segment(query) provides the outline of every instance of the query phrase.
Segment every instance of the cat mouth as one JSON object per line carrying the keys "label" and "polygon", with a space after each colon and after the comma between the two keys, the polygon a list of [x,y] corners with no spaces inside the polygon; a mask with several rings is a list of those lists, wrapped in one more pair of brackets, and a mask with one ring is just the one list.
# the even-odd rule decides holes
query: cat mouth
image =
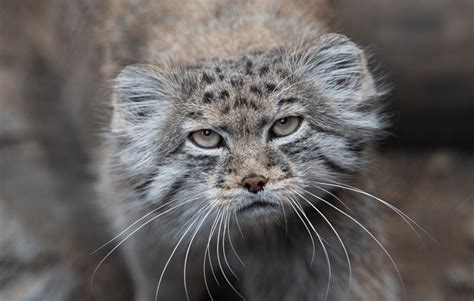
{"label": "cat mouth", "polygon": [[238,212],[250,211],[264,209],[274,209],[280,206],[278,204],[262,201],[255,201],[239,209]]}

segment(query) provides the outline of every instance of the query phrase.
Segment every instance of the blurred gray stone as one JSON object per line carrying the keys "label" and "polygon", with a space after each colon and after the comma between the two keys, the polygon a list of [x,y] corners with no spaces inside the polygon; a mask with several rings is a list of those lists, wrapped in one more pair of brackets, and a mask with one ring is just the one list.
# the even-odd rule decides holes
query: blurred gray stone
{"label": "blurred gray stone", "polygon": [[0,202],[0,229],[2,229],[2,233],[0,237],[0,300],[20,301],[35,300],[46,300],[55,301],[72,300],[74,291],[78,282],[73,271],[67,268],[58,261],[59,257],[57,253],[56,246],[41,239],[30,231],[30,229],[22,223],[22,219],[17,217],[15,212],[6,208],[7,207]]}

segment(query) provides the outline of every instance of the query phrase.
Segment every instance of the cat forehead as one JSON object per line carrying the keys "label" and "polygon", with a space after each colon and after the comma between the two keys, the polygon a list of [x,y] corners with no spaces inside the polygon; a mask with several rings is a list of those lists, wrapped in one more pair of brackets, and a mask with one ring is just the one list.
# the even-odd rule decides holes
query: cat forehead
{"label": "cat forehead", "polygon": [[290,70],[283,60],[282,55],[277,52],[256,53],[234,60],[210,60],[198,65],[190,67],[188,72],[192,72],[194,80],[192,92],[185,103],[185,110],[187,115],[196,119],[204,119],[209,122],[216,123],[227,123],[230,127],[241,126],[258,126],[273,116],[277,109],[279,91],[291,82],[289,78]]}

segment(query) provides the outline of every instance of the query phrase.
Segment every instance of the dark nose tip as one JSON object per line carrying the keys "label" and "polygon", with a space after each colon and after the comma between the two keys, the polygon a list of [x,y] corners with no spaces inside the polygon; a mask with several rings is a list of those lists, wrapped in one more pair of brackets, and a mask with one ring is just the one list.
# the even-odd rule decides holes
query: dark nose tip
{"label": "dark nose tip", "polygon": [[242,187],[246,188],[249,192],[256,193],[263,190],[263,188],[267,182],[267,180],[265,177],[258,175],[252,174],[248,176],[247,176],[242,180],[241,185]]}

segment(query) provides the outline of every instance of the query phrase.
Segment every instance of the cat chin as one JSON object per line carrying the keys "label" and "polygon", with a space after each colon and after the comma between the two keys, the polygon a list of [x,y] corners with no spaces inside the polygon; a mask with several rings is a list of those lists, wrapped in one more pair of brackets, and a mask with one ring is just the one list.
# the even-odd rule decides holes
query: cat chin
{"label": "cat chin", "polygon": [[251,203],[240,208],[239,207],[238,213],[247,212],[271,211],[273,209],[277,209],[281,206],[280,205],[270,202],[258,200]]}
{"label": "cat chin", "polygon": [[236,213],[240,219],[246,220],[251,219],[249,220],[253,223],[259,219],[264,220],[270,217],[274,217],[275,215],[279,215],[282,210],[281,205],[274,202],[257,199],[257,200],[248,203],[244,205],[237,209]]}

